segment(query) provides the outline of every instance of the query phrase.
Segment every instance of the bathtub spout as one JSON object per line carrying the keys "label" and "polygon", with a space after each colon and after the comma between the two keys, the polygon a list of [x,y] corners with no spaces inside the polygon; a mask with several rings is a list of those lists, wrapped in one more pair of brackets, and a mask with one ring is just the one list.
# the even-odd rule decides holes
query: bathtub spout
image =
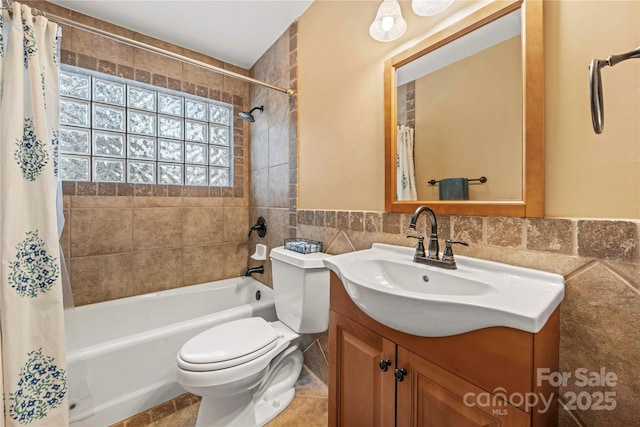
{"label": "bathtub spout", "polygon": [[244,275],[245,276],[251,276],[251,274],[256,273],[264,274],[264,267],[262,266],[257,266],[259,267],[249,268],[247,269]]}

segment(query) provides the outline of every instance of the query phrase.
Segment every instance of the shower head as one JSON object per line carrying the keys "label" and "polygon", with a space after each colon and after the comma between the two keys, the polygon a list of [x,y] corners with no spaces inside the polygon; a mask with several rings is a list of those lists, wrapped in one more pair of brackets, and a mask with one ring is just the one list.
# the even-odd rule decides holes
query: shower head
{"label": "shower head", "polygon": [[241,112],[239,113],[239,117],[250,122],[255,122],[255,118],[252,113],[256,110],[260,110],[260,112],[264,112],[264,106],[259,106],[261,107],[255,107],[248,112]]}

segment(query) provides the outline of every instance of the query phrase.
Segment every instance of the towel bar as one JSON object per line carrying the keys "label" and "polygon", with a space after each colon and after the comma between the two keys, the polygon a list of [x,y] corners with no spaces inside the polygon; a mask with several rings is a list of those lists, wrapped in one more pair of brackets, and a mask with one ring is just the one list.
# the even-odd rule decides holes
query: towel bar
{"label": "towel bar", "polygon": [[[477,181],[481,183],[483,183],[487,182],[487,178],[484,176],[479,177],[481,178],[473,179],[468,179],[469,182]],[[431,185],[435,185],[437,184],[442,180],[437,180],[433,179],[427,182]]]}

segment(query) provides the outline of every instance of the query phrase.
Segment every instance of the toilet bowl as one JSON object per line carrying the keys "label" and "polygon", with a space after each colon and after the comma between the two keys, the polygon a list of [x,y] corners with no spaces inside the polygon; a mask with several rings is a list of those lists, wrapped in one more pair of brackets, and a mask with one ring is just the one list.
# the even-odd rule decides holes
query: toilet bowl
{"label": "toilet bowl", "polygon": [[295,384],[302,370],[303,356],[299,345],[300,333],[324,332],[328,327],[329,291],[329,274],[321,260],[329,256],[322,253],[304,255],[281,248],[274,248],[271,252],[275,304],[279,321],[269,322],[259,317],[240,319],[213,327],[193,337],[183,345],[177,356],[177,381],[185,390],[202,397],[196,427],[211,427],[234,426],[245,427],[262,426],[279,414],[292,400],[295,395]]}

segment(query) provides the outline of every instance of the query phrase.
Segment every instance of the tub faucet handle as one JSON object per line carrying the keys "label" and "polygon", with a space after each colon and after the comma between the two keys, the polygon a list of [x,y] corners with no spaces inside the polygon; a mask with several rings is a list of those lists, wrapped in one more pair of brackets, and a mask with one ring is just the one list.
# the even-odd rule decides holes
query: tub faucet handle
{"label": "tub faucet handle", "polygon": [[257,233],[259,237],[264,237],[266,234],[267,229],[266,222],[264,218],[265,217],[259,216],[256,223],[251,227],[248,236],[249,238],[254,230],[257,232]]}

